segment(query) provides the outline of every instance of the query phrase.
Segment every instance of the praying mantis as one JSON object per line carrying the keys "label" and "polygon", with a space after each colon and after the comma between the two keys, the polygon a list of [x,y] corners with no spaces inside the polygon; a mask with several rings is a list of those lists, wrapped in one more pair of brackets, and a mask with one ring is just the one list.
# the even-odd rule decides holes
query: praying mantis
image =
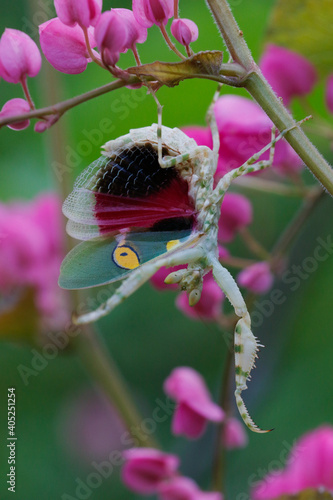
{"label": "praying mantis", "polygon": [[[205,274],[212,270],[214,278],[232,305],[238,318],[234,334],[235,372],[236,385],[235,396],[238,409],[243,420],[250,430],[260,433],[269,432],[259,428],[250,417],[241,394],[245,391],[260,345],[251,330],[251,319],[242,295],[232,275],[218,260],[218,224],[223,198],[231,183],[237,177],[269,167],[273,161],[275,145],[288,130],[276,135],[276,129],[272,128],[271,142],[240,166],[226,173],[214,188],[214,176],[217,166],[219,147],[219,135],[211,104],[207,116],[207,121],[212,131],[213,147],[199,146],[179,129],[162,126],[160,109],[158,124],[132,130],[128,134],[108,142],[104,146],[103,156],[89,166],[79,177],[75,183],[73,191],[64,202],[63,212],[69,219],[67,230],[70,235],[83,241],[67,255],[62,265],[59,283],[61,287],[68,289],[88,288],[121,280],[121,284],[109,299],[95,310],[74,318],[76,325],[93,322],[108,314],[149,280],[160,268],[187,265],[186,269],[169,274],[165,283],[178,283],[181,289],[187,291],[190,305],[195,305],[200,299]],[[270,153],[268,160],[258,160],[266,150]]]}

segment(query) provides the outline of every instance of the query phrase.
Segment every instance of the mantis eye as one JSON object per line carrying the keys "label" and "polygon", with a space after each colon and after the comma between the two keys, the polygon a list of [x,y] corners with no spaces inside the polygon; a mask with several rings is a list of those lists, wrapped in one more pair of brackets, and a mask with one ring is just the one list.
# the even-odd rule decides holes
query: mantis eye
{"label": "mantis eye", "polygon": [[127,245],[118,245],[113,252],[112,257],[113,262],[119,267],[131,270],[139,267],[140,263],[139,257],[136,251],[131,247]]}

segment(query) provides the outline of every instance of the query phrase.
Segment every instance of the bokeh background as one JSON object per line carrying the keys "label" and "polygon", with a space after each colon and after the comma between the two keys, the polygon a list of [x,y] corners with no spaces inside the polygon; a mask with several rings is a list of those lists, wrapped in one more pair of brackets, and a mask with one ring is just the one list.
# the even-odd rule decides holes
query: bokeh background
{"label": "bokeh background", "polygon": [[[245,398],[251,413],[260,426],[276,429],[268,435],[249,434],[249,445],[245,449],[228,453],[226,464],[226,489],[229,499],[246,500],[253,482],[282,466],[294,440],[306,431],[325,422],[332,423],[333,405],[332,357],[333,353],[332,303],[333,289],[333,257],[329,256],[293,293],[287,285],[276,283],[288,299],[254,331],[264,345]],[[18,365],[31,366],[33,354],[29,344],[0,341],[0,498],[11,498],[4,476],[7,472],[6,424],[7,420],[7,387],[15,387],[17,398],[17,499],[22,500],[76,498],[75,489],[94,469],[91,462],[106,459],[110,451],[119,449],[121,423],[102,398],[76,354],[70,350],[59,355],[25,385],[18,372]],[[192,366],[203,374],[213,394],[217,399],[227,350],[223,335],[214,325],[188,320],[174,305],[176,292],[159,293],[147,284],[110,315],[97,324],[107,347],[116,361],[144,417],[150,417],[158,399],[164,400],[162,384],[173,368],[180,365]],[[69,151],[76,153],[75,167],[70,167],[64,179],[71,183],[84,167],[99,156],[100,144],[126,133],[131,128],[146,126],[156,121],[156,107],[152,98],[140,91],[134,98],[132,90],[122,89],[87,103],[71,111],[56,125],[59,142],[55,146],[51,131],[39,136],[31,128],[17,133],[6,128],[0,130],[0,201],[33,199],[39,192],[59,189],[52,164],[56,160],[64,165]],[[189,80],[173,89],[161,89],[158,97],[164,106],[163,123],[168,126],[203,125],[206,110],[215,89],[214,82]],[[165,450],[181,454],[183,473],[192,477],[204,488],[210,487],[212,454],[216,437],[213,427],[200,440],[192,442],[171,436],[169,419],[158,425],[154,437],[161,442]],[[91,64],[84,74],[75,76],[61,75],[48,67],[44,59],[42,73],[30,83],[35,103],[40,106],[68,98],[108,82],[108,75]],[[288,222],[299,205],[299,199],[247,192],[254,206],[253,234],[269,247]],[[52,0],[16,0],[0,4],[0,33],[7,26],[25,31],[37,40],[37,25],[52,17]],[[257,61],[262,51],[267,23],[274,0],[232,0],[231,6]],[[332,232],[332,201],[327,195],[311,216],[292,249],[290,264],[299,264],[315,250],[317,237],[327,238]],[[200,38],[193,46],[194,50],[223,49],[223,44],[204,1],[180,0],[181,14],[198,22]],[[119,468],[111,476],[81,498],[96,500],[137,498],[119,482]],[[157,29],[152,28],[146,45],[139,48],[143,62],[174,59],[165,46]],[[99,130],[102,118],[112,119],[113,129],[86,147],[82,144],[95,129]],[[1,103],[20,95],[20,87],[0,81]],[[312,105],[324,115],[323,86],[319,85],[311,98]],[[131,2],[104,0],[104,8],[131,6]],[[332,154],[326,141],[316,141],[326,157],[332,161]],[[239,255],[247,255],[238,239],[231,248]],[[122,68],[134,64],[129,53],[121,57]],[[226,88],[222,92],[234,92],[244,95],[243,91]],[[296,116],[303,117],[300,108],[295,107]],[[313,182],[310,174],[305,174],[309,182]]]}

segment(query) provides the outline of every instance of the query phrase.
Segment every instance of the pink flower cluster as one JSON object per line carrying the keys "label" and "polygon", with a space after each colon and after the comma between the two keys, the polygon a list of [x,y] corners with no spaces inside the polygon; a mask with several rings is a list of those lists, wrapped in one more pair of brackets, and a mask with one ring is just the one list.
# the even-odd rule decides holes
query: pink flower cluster
{"label": "pink flower cluster", "polygon": [[[225,418],[223,410],[211,400],[211,396],[201,375],[193,369],[188,367],[177,367],[164,382],[164,389],[166,394],[177,402],[172,424],[172,432],[176,435],[184,435],[190,439],[199,438],[204,431],[208,421],[219,423],[224,420],[223,444],[226,449],[240,448],[247,444],[247,437],[241,423],[234,418]],[[127,487],[136,492],[144,495],[157,494],[160,500],[222,500],[222,495],[217,492],[203,492],[192,479],[178,475],[179,461],[177,456],[161,452],[154,449],[142,449],[134,448],[124,452],[125,464],[122,471],[122,478]]]}
{"label": "pink flower cluster", "polygon": [[307,489],[313,489],[319,491],[325,490],[333,494],[333,426],[326,425],[304,435],[294,446],[288,459],[285,469],[268,476],[254,488],[253,495],[254,500],[272,500],[283,495],[295,495]]}
{"label": "pink flower cluster", "polygon": [[[97,61],[101,61],[105,67],[114,67],[117,63],[121,54],[129,49],[133,51],[138,59],[136,48],[136,43],[144,43],[147,38],[147,29],[155,24],[161,27],[166,25],[169,19],[175,15],[173,0],[133,0],[133,11],[123,8],[114,8],[102,13],[102,0],[55,0],[55,6],[58,17],[47,22],[40,26],[40,43],[46,59],[58,70],[70,74],[77,74],[84,71],[93,58]],[[198,37],[198,30],[195,24],[189,20],[175,19],[170,29],[174,36],[182,45],[187,45]],[[99,53],[94,51],[95,46],[99,49]]]}
{"label": "pink flower cluster", "polygon": [[46,194],[40,196],[30,203],[15,203],[8,205],[0,204],[0,292],[6,296],[26,288],[30,288],[34,290],[36,308],[40,316],[43,327],[55,329],[63,327],[64,323],[68,319],[65,305],[63,292],[59,288],[57,283],[60,266],[63,255],[63,249],[61,217],[61,202],[54,194]]}
{"label": "pink flower cluster", "polygon": [[[175,8],[174,0],[133,0],[133,11],[125,8],[114,8],[102,14],[102,0],[54,0],[57,16],[39,26],[41,48],[47,61],[57,70],[69,74],[78,74],[84,72],[89,62],[94,61],[118,77],[119,71],[115,67],[122,53],[132,50],[137,63],[141,62],[135,45],[146,42],[148,28],[155,24],[161,28],[164,38],[168,37],[164,27],[170,18],[175,17],[171,26],[171,32],[178,42],[187,47],[198,38],[198,28],[192,20],[178,18]],[[15,98],[5,103],[0,113],[0,118],[6,118],[28,112],[35,109],[28,90],[26,79],[37,75],[41,67],[42,59],[36,43],[26,34],[21,31],[7,28],[0,39],[0,77],[11,83],[21,83],[26,99]],[[37,123],[35,127],[35,132],[43,132],[58,120],[58,116],[52,116]],[[16,131],[29,127],[29,119],[9,126]],[[93,50],[97,47],[99,51]]]}
{"label": "pink flower cluster", "polygon": [[157,494],[160,500],[222,500],[222,494],[217,492],[207,492],[201,491],[195,482],[189,478],[178,475],[179,460],[177,456],[161,452],[157,450],[147,448],[145,449],[135,448],[122,453],[126,461],[122,471],[122,479],[129,489],[137,493],[145,495]]}

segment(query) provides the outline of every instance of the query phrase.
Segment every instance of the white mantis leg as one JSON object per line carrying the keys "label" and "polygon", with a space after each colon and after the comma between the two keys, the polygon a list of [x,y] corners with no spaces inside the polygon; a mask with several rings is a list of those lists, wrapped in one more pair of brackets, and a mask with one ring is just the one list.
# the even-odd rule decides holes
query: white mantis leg
{"label": "white mantis leg", "polygon": [[[225,193],[229,187],[232,181],[238,177],[244,175],[248,173],[255,172],[266,168],[272,165],[274,157],[275,149],[275,145],[278,140],[282,138],[284,134],[281,134],[277,137],[275,137],[275,133],[276,129],[272,127],[271,142],[254,155],[241,166],[232,170],[224,175],[220,180],[217,185],[212,195],[213,199],[213,203],[218,203],[223,197]],[[268,160],[257,161],[263,153],[264,153],[268,150],[270,151]]]}
{"label": "white mantis leg", "polygon": [[[272,165],[274,158],[276,143],[283,138],[286,133],[301,125],[305,121],[306,121],[310,118],[308,117],[298,122],[293,126],[283,131],[277,136],[275,136],[276,130],[275,126],[272,127],[271,136],[271,142],[254,155],[238,168],[232,170],[223,176],[218,183],[213,193],[212,198],[213,203],[218,203],[223,197],[233,180],[238,177],[246,174],[262,170]],[[269,159],[267,160],[258,161],[261,155],[268,151],[269,149]]]}
{"label": "white mantis leg", "polygon": [[124,281],[111,297],[96,310],[73,318],[73,322],[76,324],[84,324],[93,322],[108,314],[116,307],[131,295],[147,281],[163,266],[170,267],[190,263],[202,257],[203,257],[203,250],[199,247],[194,248],[185,249],[174,252],[173,254],[164,258],[160,258],[155,261],[148,262],[132,272],[128,278]]}
{"label": "white mantis leg", "polygon": [[212,258],[210,262],[213,268],[213,276],[218,284],[224,292],[234,308],[236,313],[240,318],[236,324],[234,336],[235,340],[234,344],[235,360],[236,385],[235,396],[238,409],[244,422],[250,430],[259,433],[270,432],[261,429],[255,424],[249,414],[241,395],[242,391],[247,389],[247,380],[249,380],[251,371],[254,366],[259,345],[251,330],[251,320],[245,302],[235,281],[227,269],[224,268],[216,258]]}

